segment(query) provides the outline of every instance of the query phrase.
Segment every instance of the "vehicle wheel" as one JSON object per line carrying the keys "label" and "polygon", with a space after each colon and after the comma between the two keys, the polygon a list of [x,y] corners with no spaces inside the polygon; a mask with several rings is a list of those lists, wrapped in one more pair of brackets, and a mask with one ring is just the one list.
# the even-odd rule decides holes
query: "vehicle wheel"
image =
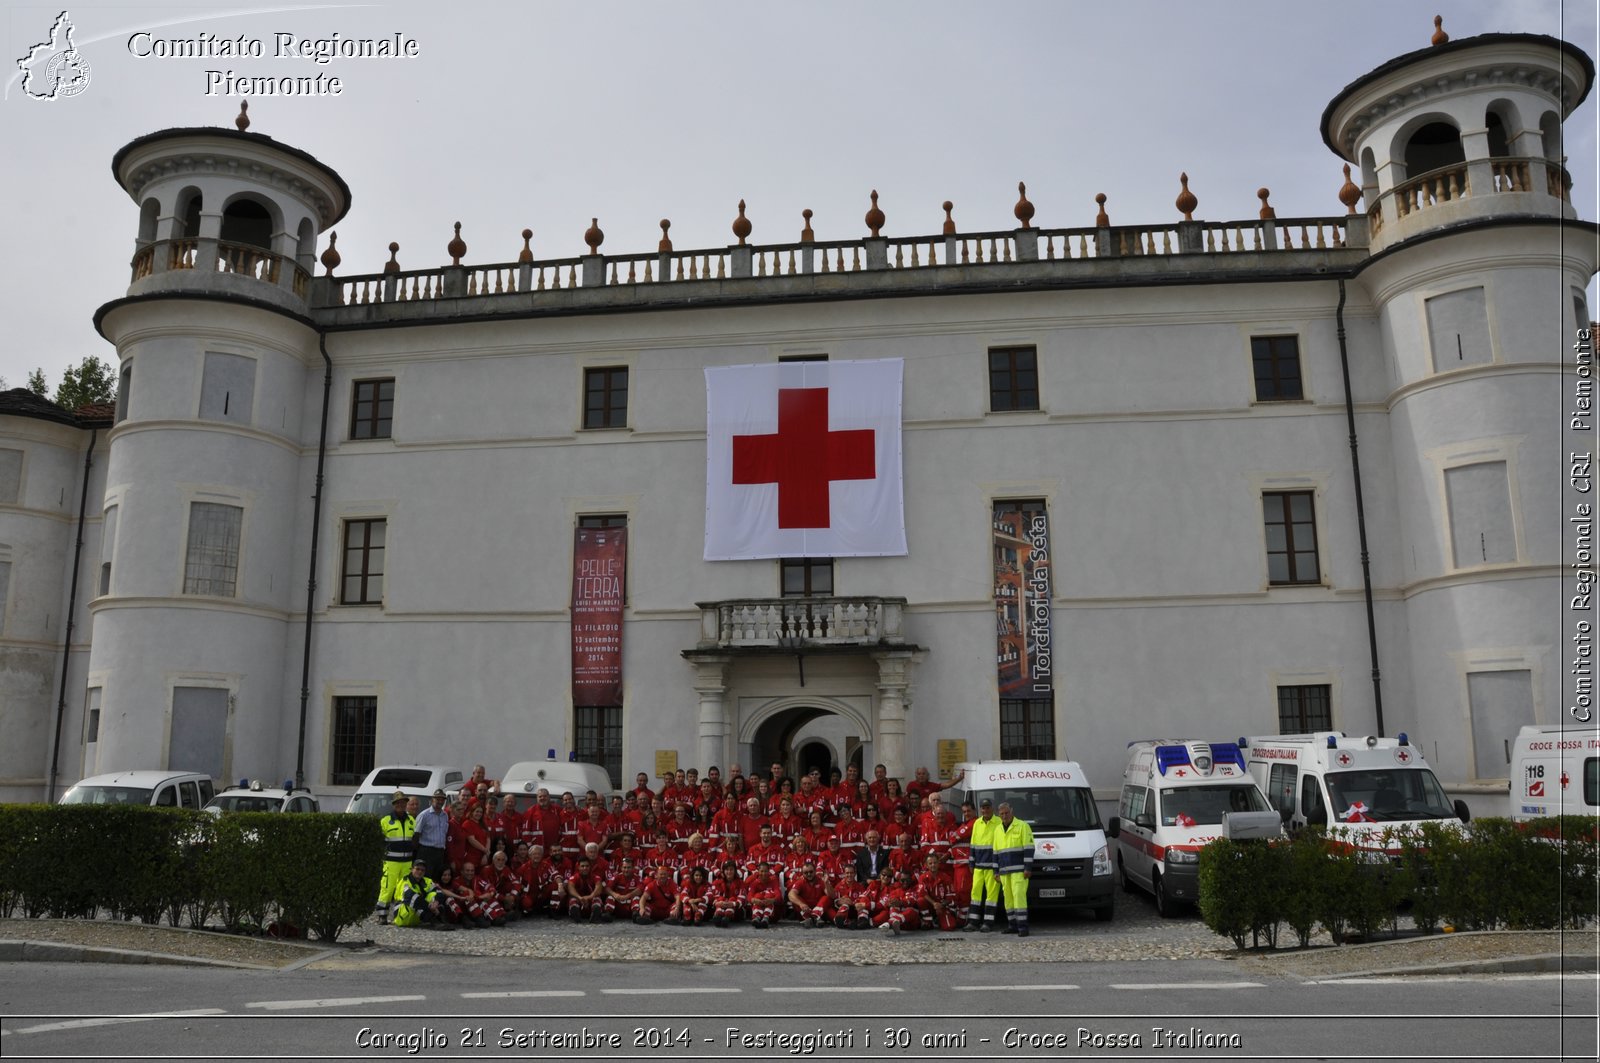
{"label": "vehicle wheel", "polygon": [[1108,922],[1113,919],[1115,907],[1114,902],[1108,900],[1108,902],[1101,906],[1093,909],[1094,918],[1100,922]]}
{"label": "vehicle wheel", "polygon": [[1118,862],[1118,868],[1120,877],[1121,887],[1124,893],[1132,895],[1135,891],[1135,887],[1128,875],[1124,862],[1119,855]]}
{"label": "vehicle wheel", "polygon": [[1155,874],[1153,884],[1153,892],[1156,910],[1159,916],[1164,919],[1170,919],[1176,917],[1179,913],[1180,903],[1169,895],[1163,879],[1160,875]]}

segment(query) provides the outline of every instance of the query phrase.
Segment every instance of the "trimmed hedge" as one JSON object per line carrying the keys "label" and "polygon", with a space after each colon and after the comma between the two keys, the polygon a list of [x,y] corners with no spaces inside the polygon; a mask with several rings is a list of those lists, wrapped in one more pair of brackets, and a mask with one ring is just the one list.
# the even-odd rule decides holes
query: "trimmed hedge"
{"label": "trimmed hedge", "polygon": [[219,817],[191,810],[119,805],[0,805],[0,915],[94,918],[101,910],[122,918],[203,926],[214,912],[233,930],[265,930],[272,922],[313,931],[329,942],[371,913],[382,863],[383,839],[374,817],[333,814],[239,813]]}
{"label": "trimmed hedge", "polygon": [[1353,934],[1367,940],[1385,930],[1396,931],[1399,912],[1408,904],[1417,929],[1430,934],[1443,923],[1460,930],[1578,928],[1600,919],[1600,831],[1592,818],[1572,816],[1517,824],[1505,819],[1480,819],[1463,831],[1442,822],[1385,834],[1386,847],[1400,851],[1398,861],[1374,862],[1345,842],[1342,831],[1308,829],[1280,842],[1215,841],[1202,849],[1199,868],[1199,907],[1206,925],[1245,949],[1247,937],[1256,946],[1275,944],[1280,923],[1288,925],[1301,946],[1306,946],[1319,924],[1337,944]]}

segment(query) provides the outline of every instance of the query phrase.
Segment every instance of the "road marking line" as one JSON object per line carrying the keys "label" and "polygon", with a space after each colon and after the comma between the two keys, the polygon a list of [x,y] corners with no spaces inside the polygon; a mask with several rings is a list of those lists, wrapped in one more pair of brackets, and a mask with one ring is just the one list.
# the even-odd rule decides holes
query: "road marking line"
{"label": "road marking line", "polygon": [[1174,982],[1172,983],[1135,983],[1111,984],[1107,988],[1130,990],[1170,990],[1193,989],[1234,989],[1261,988],[1265,984],[1253,982]]}
{"label": "road marking line", "polygon": [[243,1007],[269,1010],[283,1010],[348,1007],[404,1002],[422,1001],[427,998],[423,995],[385,996],[271,1001],[246,1003]]}
{"label": "road marking line", "polygon": [[20,1028],[8,1029],[6,1033],[21,1034],[28,1034],[138,1022],[152,1021],[167,1018],[198,1017],[227,1014],[225,1009],[199,1009],[195,1010],[155,1013],[136,1016],[104,1017],[65,1021]]}
{"label": "road marking line", "polygon": [[599,990],[604,995],[679,995],[739,993],[743,991],[736,987],[669,987],[665,988],[609,988]]}
{"label": "road marking line", "polygon": [[997,991],[1011,992],[1016,991],[1035,991],[1039,990],[1054,991],[1077,990],[1080,986],[1069,984],[1058,984],[1050,985],[1030,984],[1028,985],[957,985],[950,987],[954,991],[970,991],[974,992]]}
{"label": "road marking line", "polygon": [[552,997],[582,997],[586,995],[583,990],[533,990],[531,991],[511,991],[489,992],[461,993],[460,996],[465,999],[533,998]]}
{"label": "road marking line", "polygon": [[1600,980],[1600,972],[1542,973],[1510,973],[1485,972],[1478,974],[1435,975],[1402,976],[1398,975],[1375,976],[1358,976],[1347,978],[1332,978],[1307,982],[1312,985],[1367,984],[1403,984],[1502,981],[1550,981],[1568,978],[1579,980]]}
{"label": "road marking line", "polygon": [[763,987],[763,992],[774,993],[902,993],[903,989],[896,987],[879,987],[875,986],[853,987],[805,987],[787,986],[785,987]]}

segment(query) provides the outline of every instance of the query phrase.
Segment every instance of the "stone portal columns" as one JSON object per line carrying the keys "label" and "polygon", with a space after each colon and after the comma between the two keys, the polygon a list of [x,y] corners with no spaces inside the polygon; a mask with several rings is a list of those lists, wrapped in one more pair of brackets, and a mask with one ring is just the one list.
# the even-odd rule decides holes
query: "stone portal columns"
{"label": "stone portal columns", "polygon": [[914,650],[876,652],[872,655],[879,672],[876,722],[874,730],[874,761],[885,765],[889,776],[904,779],[908,773],[906,742],[907,714],[911,700],[910,671],[920,656]]}
{"label": "stone portal columns", "polygon": [[727,761],[726,738],[731,729],[726,713],[724,700],[727,686],[727,668],[731,659],[725,656],[703,656],[692,661],[695,671],[694,687],[699,697],[697,760],[696,765],[702,772],[712,764],[722,765]]}

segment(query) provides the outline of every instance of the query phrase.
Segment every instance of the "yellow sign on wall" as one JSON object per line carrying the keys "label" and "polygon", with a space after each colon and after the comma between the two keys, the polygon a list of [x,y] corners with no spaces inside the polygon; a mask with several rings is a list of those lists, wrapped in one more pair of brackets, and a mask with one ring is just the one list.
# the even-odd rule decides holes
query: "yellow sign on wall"
{"label": "yellow sign on wall", "polygon": [[675,774],[678,764],[678,754],[676,750],[656,750],[655,755],[655,778],[669,777]]}
{"label": "yellow sign on wall", "polygon": [[957,765],[967,760],[967,743],[965,739],[942,739],[937,742],[937,758],[939,778],[947,781],[952,778]]}

